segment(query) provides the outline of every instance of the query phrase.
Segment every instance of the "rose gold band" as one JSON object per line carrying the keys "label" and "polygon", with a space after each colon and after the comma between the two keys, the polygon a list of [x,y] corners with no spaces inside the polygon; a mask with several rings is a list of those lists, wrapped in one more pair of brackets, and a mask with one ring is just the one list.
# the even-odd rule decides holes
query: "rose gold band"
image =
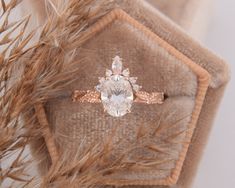
{"label": "rose gold band", "polygon": [[[139,91],[134,94],[134,102],[140,103],[151,104],[162,104],[164,101],[165,96],[163,92],[153,92],[149,93],[144,91]],[[72,95],[72,98],[73,102],[82,102],[97,103],[101,103],[100,94],[98,91],[93,91],[89,90],[85,91],[75,90]]]}
{"label": "rose gold band", "polygon": [[100,93],[97,91],[93,91],[89,90],[85,91],[75,90],[73,93],[72,98],[73,102],[83,102],[96,103],[100,103],[101,101],[100,97]]}

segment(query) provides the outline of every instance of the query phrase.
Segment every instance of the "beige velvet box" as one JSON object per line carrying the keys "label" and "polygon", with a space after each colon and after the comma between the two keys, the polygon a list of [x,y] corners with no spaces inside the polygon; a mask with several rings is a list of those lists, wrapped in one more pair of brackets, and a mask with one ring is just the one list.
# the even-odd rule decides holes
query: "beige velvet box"
{"label": "beige velvet box", "polygon": [[[52,131],[60,153],[75,152],[78,145],[85,136],[86,146],[95,141],[104,139],[111,131],[113,126],[122,124],[114,140],[118,141],[117,153],[131,143],[136,141],[136,130],[141,126],[141,122],[145,122],[149,136],[140,141],[162,145],[155,154],[143,149],[137,152],[135,156],[142,155],[146,157],[150,156],[156,159],[172,159],[161,166],[169,169],[163,172],[154,167],[145,171],[139,171],[123,172],[111,178],[106,184],[119,185],[138,185],[132,187],[139,187],[143,185],[155,185],[155,187],[189,187],[193,179],[217,109],[229,76],[228,69],[224,61],[219,58],[196,42],[177,25],[158,10],[163,12],[195,36],[203,30],[191,24],[197,17],[195,12],[190,18],[187,13],[193,6],[194,1],[185,1],[175,6],[170,1],[138,1],[134,4],[126,0],[119,0],[105,6],[100,11],[107,12],[104,16],[97,18],[88,29],[84,36],[84,42],[78,50],[78,58],[85,58],[84,65],[77,64],[83,69],[78,82],[71,84],[60,98],[49,101],[45,107]],[[110,66],[113,57],[118,54],[123,58],[124,66],[130,68],[132,74],[138,77],[139,83],[148,91],[164,91],[169,97],[163,105],[143,106],[134,105],[132,114],[120,120],[114,120],[103,113],[101,105],[91,105],[83,106],[71,102],[70,97],[73,90],[78,88],[83,89],[89,89],[96,85],[98,76],[103,76],[105,68]],[[162,109],[166,112],[162,128],[172,123],[182,120],[176,128],[172,127],[165,132],[161,132],[159,137],[151,134],[158,126],[159,117],[161,117]],[[165,139],[175,134],[180,134],[176,144],[165,142]],[[43,171],[47,170],[46,164],[50,163],[48,159],[41,164]],[[43,7],[38,14],[42,19],[45,12]],[[203,2],[197,4],[200,10]],[[42,157],[49,153],[40,153]],[[182,11],[186,16],[179,16]],[[182,6],[186,2],[188,6]],[[119,139],[124,142],[119,143]]]}
{"label": "beige velvet box", "polygon": [[[132,160],[136,160],[135,157],[150,158],[155,161],[166,161],[162,167],[169,167],[166,171],[152,168],[146,170],[128,171],[113,175],[107,183],[114,185],[130,185],[175,184],[178,178],[194,128],[202,105],[209,82],[210,75],[204,70],[163,41],[153,33],[130,17],[121,10],[117,9],[102,18],[87,31],[84,43],[78,51],[78,59],[86,59],[83,63],[78,65],[81,69],[82,74],[78,77],[78,81],[72,84],[66,91],[70,93],[77,88],[81,90],[88,90],[94,87],[97,83],[97,79],[109,64],[110,60],[118,53],[123,59],[126,65],[134,75],[144,75],[137,78],[144,89],[150,92],[155,91],[163,91],[167,94],[168,98],[163,105],[133,105],[133,112],[123,117],[117,118],[113,118],[104,113],[101,105],[87,104],[86,105],[73,103],[69,95],[63,99],[58,99],[52,102],[48,102],[46,109],[58,145],[61,146],[60,153],[65,153],[72,152],[71,157],[75,154],[79,143],[83,142],[85,148],[98,141],[106,138],[111,134],[112,130],[117,127],[117,135],[113,138],[117,145],[113,155],[119,156],[127,147],[134,145],[138,146],[138,142],[145,142],[153,147],[159,148],[160,151],[154,151],[143,146],[129,154],[133,156]],[[141,126],[149,132],[146,136],[138,141],[136,137],[138,130]],[[176,134],[180,134],[170,142],[170,138]],[[178,125],[173,126],[176,121],[180,121]],[[156,132],[153,136],[150,132]],[[70,139],[65,141],[64,137]]]}

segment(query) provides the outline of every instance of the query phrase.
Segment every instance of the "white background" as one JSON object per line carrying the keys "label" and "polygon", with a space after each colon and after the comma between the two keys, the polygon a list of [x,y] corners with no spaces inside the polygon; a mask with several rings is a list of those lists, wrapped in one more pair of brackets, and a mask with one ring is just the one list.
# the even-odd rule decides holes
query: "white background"
{"label": "white background", "polygon": [[214,13],[210,22],[209,28],[206,39],[203,43],[209,48],[224,58],[229,64],[231,68],[232,74],[231,80],[228,86],[223,100],[217,115],[207,146],[206,146],[204,155],[200,164],[196,179],[193,188],[235,188],[235,80],[233,75],[235,74],[235,0],[214,0],[215,6]]}

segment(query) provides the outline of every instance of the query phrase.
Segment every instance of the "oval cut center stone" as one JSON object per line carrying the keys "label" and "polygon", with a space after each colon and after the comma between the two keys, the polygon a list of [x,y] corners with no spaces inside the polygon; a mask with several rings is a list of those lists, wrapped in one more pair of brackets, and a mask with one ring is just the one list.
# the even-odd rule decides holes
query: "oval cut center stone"
{"label": "oval cut center stone", "polygon": [[121,76],[120,76],[116,81],[115,76],[111,76],[111,79],[104,81],[101,88],[100,87],[101,96],[101,100],[103,104],[104,108],[105,111],[112,116],[117,117],[118,117],[122,116],[131,111],[131,108],[133,100],[133,93],[131,84]]}

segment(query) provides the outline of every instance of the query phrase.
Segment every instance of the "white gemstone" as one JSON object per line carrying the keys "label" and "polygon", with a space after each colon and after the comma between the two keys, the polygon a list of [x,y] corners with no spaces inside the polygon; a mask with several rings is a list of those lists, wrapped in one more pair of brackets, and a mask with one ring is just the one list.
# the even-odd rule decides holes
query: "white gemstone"
{"label": "white gemstone", "polygon": [[101,92],[101,85],[100,84],[96,86],[95,85],[95,89],[99,92]]}
{"label": "white gemstone", "polygon": [[126,69],[122,71],[123,76],[128,77],[129,77],[129,73],[130,75],[129,69]]}
{"label": "white gemstone", "polygon": [[121,74],[122,68],[122,62],[120,57],[119,56],[115,56],[113,59],[112,67],[113,73],[114,74]]}
{"label": "white gemstone", "polygon": [[132,86],[134,91],[136,91],[136,92],[140,90],[141,88],[142,87],[136,84],[133,84]]}
{"label": "white gemstone", "polygon": [[132,84],[135,84],[137,80],[137,77],[130,77],[129,80]]}
{"label": "white gemstone", "polygon": [[133,94],[132,87],[129,81],[126,80],[123,76],[119,76],[119,80],[116,80],[115,76],[111,76],[111,79],[107,80],[101,84],[101,88],[100,90],[101,94],[101,98],[104,108],[105,111],[112,116],[117,117],[123,116],[129,112],[130,112],[133,100]]}
{"label": "white gemstone", "polygon": [[105,79],[104,77],[99,77],[99,82],[102,83],[106,80]]}
{"label": "white gemstone", "polygon": [[112,71],[108,69],[106,69],[106,77],[108,77],[112,75]]}

